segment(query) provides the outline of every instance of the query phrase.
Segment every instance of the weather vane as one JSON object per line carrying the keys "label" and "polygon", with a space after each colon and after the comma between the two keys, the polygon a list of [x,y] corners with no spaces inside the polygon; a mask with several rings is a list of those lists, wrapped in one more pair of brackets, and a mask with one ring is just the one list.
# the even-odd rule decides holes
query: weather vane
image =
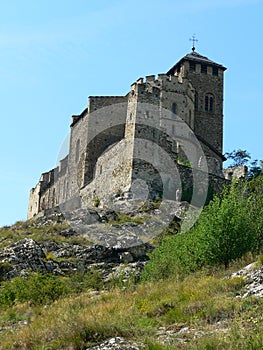
{"label": "weather vane", "polygon": [[195,43],[198,42],[198,39],[196,39],[196,35],[194,33],[192,37],[193,38],[188,39],[191,41],[192,41],[193,44],[192,49],[193,53],[195,50]]}

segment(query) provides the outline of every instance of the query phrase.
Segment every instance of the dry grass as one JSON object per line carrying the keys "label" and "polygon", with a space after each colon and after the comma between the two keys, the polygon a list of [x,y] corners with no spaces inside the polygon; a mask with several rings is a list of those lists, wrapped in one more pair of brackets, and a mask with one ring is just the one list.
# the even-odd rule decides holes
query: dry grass
{"label": "dry grass", "polygon": [[[28,320],[29,324],[20,328],[15,333],[11,331],[4,331],[0,336],[0,350],[23,349],[23,350],[38,349],[86,349],[89,345],[114,336],[121,336],[142,341],[149,339],[156,340],[156,330],[162,326],[168,329],[179,329],[186,326],[196,329],[205,329],[219,321],[228,320],[229,329],[237,323],[244,324],[244,315],[251,317],[251,312],[257,310],[256,314],[262,313],[262,303],[251,300],[245,301],[234,297],[242,287],[242,282],[241,278],[225,279],[208,276],[196,276],[192,275],[183,281],[174,280],[156,283],[149,283],[124,291],[117,289],[98,295],[93,296],[89,293],[84,293],[77,296],[58,300],[48,307],[38,307],[32,310]],[[148,349],[160,349],[161,345],[157,345],[152,342]],[[184,349],[183,344],[178,345],[177,349]],[[212,339],[210,335],[207,339]],[[252,322],[247,323],[251,326]]]}

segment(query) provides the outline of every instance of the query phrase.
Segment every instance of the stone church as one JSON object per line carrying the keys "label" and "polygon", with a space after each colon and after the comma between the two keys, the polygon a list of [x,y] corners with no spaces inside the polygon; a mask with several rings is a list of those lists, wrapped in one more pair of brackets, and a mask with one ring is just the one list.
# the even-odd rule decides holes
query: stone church
{"label": "stone church", "polygon": [[[209,182],[215,187],[223,180],[222,163],[225,159],[222,153],[223,131],[223,84],[225,67],[196,52],[194,46],[191,52],[186,55],[164,74],[146,76],[137,80],[125,96],[89,96],[87,108],[79,115],[73,115],[70,127],[70,143],[68,155],[60,161],[57,167],[42,174],[38,183],[30,192],[28,219],[42,211],[66,203],[71,203],[72,208],[106,204],[114,198],[132,198],[138,192],[144,192],[145,198],[166,198],[175,199],[177,190],[180,189],[180,196],[192,186],[196,171],[202,180],[207,176]],[[139,184],[134,190],[133,183]]]}

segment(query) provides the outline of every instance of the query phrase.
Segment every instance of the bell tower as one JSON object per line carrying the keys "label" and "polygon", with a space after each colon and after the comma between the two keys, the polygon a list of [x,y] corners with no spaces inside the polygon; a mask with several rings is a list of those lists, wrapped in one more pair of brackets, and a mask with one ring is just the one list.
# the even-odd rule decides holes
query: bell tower
{"label": "bell tower", "polygon": [[186,55],[167,72],[167,76],[176,75],[180,80],[188,79],[191,83],[195,90],[194,123],[193,131],[203,146],[205,153],[208,157],[212,156],[218,164],[221,169],[224,158],[222,154],[223,142],[223,87],[225,67],[196,52],[194,44],[196,39],[192,38],[193,42],[192,52]]}

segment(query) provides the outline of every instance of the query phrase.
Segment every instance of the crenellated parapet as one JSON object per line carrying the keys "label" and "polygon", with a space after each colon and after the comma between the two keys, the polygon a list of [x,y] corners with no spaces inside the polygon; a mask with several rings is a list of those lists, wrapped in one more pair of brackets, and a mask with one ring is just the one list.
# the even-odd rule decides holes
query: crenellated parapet
{"label": "crenellated parapet", "polygon": [[[28,218],[32,217],[41,211],[69,201],[77,196],[83,195],[85,199],[83,203],[92,203],[93,197],[99,195],[105,197],[105,200],[111,196],[128,191],[136,174],[141,174],[147,183],[152,185],[152,193],[161,191],[161,182],[155,165],[143,160],[138,161],[144,149],[144,154],[152,161],[158,161],[165,168],[164,157],[154,152],[154,144],[158,145],[160,149],[164,150],[175,163],[187,164],[186,150],[192,155],[191,166],[199,168],[206,161],[208,165],[208,172],[221,178],[224,158],[222,154],[223,128],[223,74],[226,68],[193,51],[181,59],[166,73],[138,78],[131,86],[130,92],[123,96],[89,96],[87,106],[81,114],[72,116],[72,121],[70,127],[70,142],[68,156],[61,160],[58,166],[51,170],[42,174],[38,183],[30,192]],[[203,157],[196,156],[196,141],[205,153]],[[165,176],[167,183],[172,175],[172,171],[169,166]],[[231,170],[226,176],[231,177]]]}

